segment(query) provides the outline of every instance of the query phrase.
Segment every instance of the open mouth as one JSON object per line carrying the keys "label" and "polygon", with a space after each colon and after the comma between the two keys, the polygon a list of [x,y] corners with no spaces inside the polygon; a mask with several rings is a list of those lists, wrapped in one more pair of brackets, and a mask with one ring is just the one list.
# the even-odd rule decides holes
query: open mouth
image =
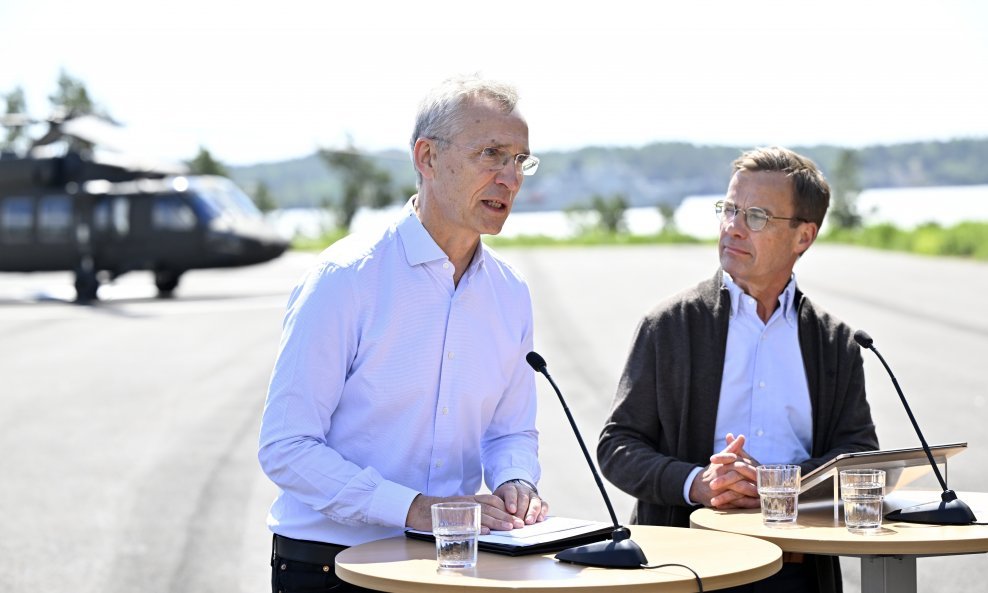
{"label": "open mouth", "polygon": [[506,205],[500,202],[492,200],[484,200],[483,203],[489,207],[496,210],[502,210],[506,208]]}

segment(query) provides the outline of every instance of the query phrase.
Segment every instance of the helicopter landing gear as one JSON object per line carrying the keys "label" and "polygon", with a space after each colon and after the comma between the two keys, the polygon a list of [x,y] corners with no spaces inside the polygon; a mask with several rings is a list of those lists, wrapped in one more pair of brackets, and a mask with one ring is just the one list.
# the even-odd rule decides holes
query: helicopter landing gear
{"label": "helicopter landing gear", "polygon": [[177,288],[182,272],[171,270],[157,270],[154,272],[155,284],[158,290],[158,298],[171,298],[175,289]]}
{"label": "helicopter landing gear", "polygon": [[99,282],[92,258],[86,256],[80,262],[75,271],[75,280],[74,285],[76,292],[76,303],[81,304],[87,304],[97,300],[97,293],[99,286]]}

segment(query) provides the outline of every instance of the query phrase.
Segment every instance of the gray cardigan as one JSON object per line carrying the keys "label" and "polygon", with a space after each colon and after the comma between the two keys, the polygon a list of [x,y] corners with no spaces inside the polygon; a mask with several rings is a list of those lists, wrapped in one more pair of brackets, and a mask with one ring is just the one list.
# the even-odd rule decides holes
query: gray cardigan
{"label": "gray cardigan", "polygon": [[[609,481],[638,500],[631,523],[687,527],[692,510],[683,497],[684,481],[696,466],[706,466],[713,451],[715,423],[723,370],[731,300],[719,269],[713,278],[675,296],[653,309],[639,324],[608,420],[603,427],[597,450],[599,466]],[[801,463],[804,474],[841,453],[878,449],[878,441],[866,398],[861,354],[849,327],[816,307],[797,288],[798,334],[811,399],[813,432],[811,458]]]}
{"label": "gray cardigan", "polygon": [[[605,478],[638,500],[630,523],[688,527],[690,513],[698,507],[688,506],[683,496],[684,481],[695,467],[707,465],[713,452],[714,432],[724,363],[731,299],[719,269],[713,278],[662,303],[640,322],[608,419],[603,428],[597,448],[598,461]],[[797,288],[798,336],[812,405],[812,457],[800,463],[804,474],[841,453],[878,449],[878,440],[866,398],[861,353],[848,326],[816,307]],[[842,591],[840,565],[835,556],[806,556],[816,575],[817,592],[826,593]]]}

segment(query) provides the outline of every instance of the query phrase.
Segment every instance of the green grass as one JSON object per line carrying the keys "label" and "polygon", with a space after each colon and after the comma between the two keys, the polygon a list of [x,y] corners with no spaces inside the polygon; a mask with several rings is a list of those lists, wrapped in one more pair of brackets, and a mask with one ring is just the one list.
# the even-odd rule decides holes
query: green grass
{"label": "green grass", "polygon": [[627,233],[609,233],[597,230],[593,230],[568,238],[555,238],[541,235],[533,236],[502,237],[498,236],[484,236],[484,242],[494,247],[557,247],[580,246],[624,245],[669,244],[694,244],[703,242],[695,237],[675,232],[665,232],[649,235],[634,235]]}
{"label": "green grass", "polygon": [[[949,256],[988,261],[988,222],[965,222],[949,227],[942,227],[932,222],[912,230],[903,230],[889,224],[882,224],[856,229],[833,229],[820,236],[821,242],[849,244],[872,248],[907,252],[935,256]],[[634,235],[627,233],[609,233],[598,230],[589,230],[573,237],[560,239],[541,235],[512,237],[484,236],[484,242],[494,247],[547,247],[602,246],[711,243],[715,240],[703,240],[676,232],[662,232],[650,235]],[[346,235],[345,231],[335,230],[326,233],[318,238],[297,238],[292,245],[293,249],[309,251],[319,251]]]}
{"label": "green grass", "polygon": [[[529,235],[513,237],[484,236],[483,240],[486,244],[496,247],[549,247],[658,244],[696,244],[705,242],[694,237],[676,232],[664,232],[648,235],[634,235],[627,233],[609,233],[593,230],[568,238],[557,238],[541,235]],[[315,238],[298,237],[292,241],[292,249],[304,251],[320,251],[347,235],[346,231],[334,230]]]}
{"label": "green grass", "polygon": [[292,240],[291,249],[302,251],[321,251],[334,243],[348,234],[347,230],[339,229],[324,232],[321,236],[313,238],[311,237],[298,236]]}

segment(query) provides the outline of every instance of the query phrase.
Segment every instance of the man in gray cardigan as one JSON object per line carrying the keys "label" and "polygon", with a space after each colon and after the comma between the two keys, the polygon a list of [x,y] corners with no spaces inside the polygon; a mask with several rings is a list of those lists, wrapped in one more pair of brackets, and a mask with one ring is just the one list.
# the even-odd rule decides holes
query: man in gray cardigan
{"label": "man in gray cardigan", "polygon": [[[716,204],[721,223],[719,250],[721,267],[714,277],[663,302],[645,316],[638,327],[612,408],[598,443],[598,460],[605,476],[622,490],[638,498],[631,523],[688,527],[690,512],[703,506],[721,509],[759,507],[754,467],[760,463],[799,463],[804,474],[841,453],[878,449],[878,442],[865,394],[862,360],[851,329],[816,306],[797,287],[792,267],[815,240],[829,202],[829,186],[813,162],[789,150],[778,147],[748,151],[736,160],[726,199]],[[836,558],[786,554],[783,569],[771,578],[737,590],[744,591],[841,591],[840,569]]]}

